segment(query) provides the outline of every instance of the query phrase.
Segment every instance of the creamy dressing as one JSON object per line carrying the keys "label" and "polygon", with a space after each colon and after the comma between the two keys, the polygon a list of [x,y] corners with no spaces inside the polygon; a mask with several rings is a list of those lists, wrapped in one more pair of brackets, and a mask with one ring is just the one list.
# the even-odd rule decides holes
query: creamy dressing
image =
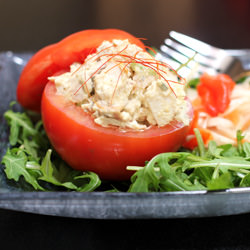
{"label": "creamy dressing", "polygon": [[48,78],[54,81],[58,95],[62,95],[66,98],[82,108],[84,111],[92,114],[96,123],[102,126],[107,127],[111,125],[123,128],[129,128],[137,130],[143,130],[153,125],[161,127],[166,125],[175,120],[181,122],[185,125],[189,125],[190,119],[188,113],[190,106],[186,99],[185,84],[183,80],[179,78],[177,74],[166,65],[158,61],[148,53],[137,46],[128,42],[128,40],[113,40],[112,42],[104,41],[97,49],[95,53],[88,56],[83,64],[75,63],[71,65],[70,71],[61,75]]}

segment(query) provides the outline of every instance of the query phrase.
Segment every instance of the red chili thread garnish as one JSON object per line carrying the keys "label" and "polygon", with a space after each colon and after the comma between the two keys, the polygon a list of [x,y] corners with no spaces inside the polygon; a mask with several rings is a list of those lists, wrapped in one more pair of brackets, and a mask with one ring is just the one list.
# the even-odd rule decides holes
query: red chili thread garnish
{"label": "red chili thread garnish", "polygon": [[105,71],[105,73],[107,73],[116,67],[123,63],[124,62],[119,62],[119,63],[114,65],[110,68]]}
{"label": "red chili thread garnish", "polygon": [[168,85],[171,90],[175,96],[176,96],[176,95],[174,91],[169,82],[169,80],[164,77],[159,71],[156,70],[158,69],[156,69],[150,65],[149,65],[142,63],[141,64],[152,69],[153,70],[165,80],[165,83],[166,81]]}
{"label": "red chili thread garnish", "polygon": [[[96,53],[91,57],[87,59],[84,63],[85,63],[92,59],[96,56],[100,54],[102,52],[113,47],[115,47],[115,45],[113,44],[101,50]],[[101,57],[97,57],[96,60],[97,60]]]}
{"label": "red chili thread garnish", "polygon": [[[118,63],[107,70],[106,73],[116,67],[121,65],[125,63],[125,65],[122,69],[117,80],[117,82],[111,98],[111,106],[113,101],[113,100],[119,81],[122,74],[128,65],[132,63],[137,63],[149,68],[153,70],[160,78],[164,79],[164,80],[175,96],[176,96],[175,92],[171,86],[170,82],[172,83],[183,84],[183,83],[172,80],[167,79],[161,74],[163,73],[167,74],[167,72],[159,67],[161,66],[167,68],[171,70],[176,74],[179,79],[183,80],[185,85],[186,80],[178,74],[176,70],[175,70],[169,65],[165,63],[159,61],[153,58],[151,59],[147,59],[137,58],[136,56],[140,51],[140,50],[136,52],[134,56],[126,55],[127,54],[122,54],[123,50],[124,52],[128,46],[127,44],[127,46],[117,53],[113,54],[114,53],[100,55],[94,60],[97,60],[104,56],[109,56],[109,58],[85,81],[77,90],[74,94],[76,94],[100,69],[108,62],[117,56],[120,56],[124,58],[128,58],[130,60],[126,60],[122,61],[117,60]],[[114,46],[115,45],[111,45],[111,46],[105,48],[100,51],[94,55],[84,62],[85,63],[90,60],[94,58],[102,52]],[[90,94],[86,86],[87,91],[89,96],[90,96]],[[73,74],[77,71],[80,69],[77,69]],[[148,47],[149,48],[154,51],[152,48]],[[139,38],[142,39],[144,38]]]}
{"label": "red chili thread garnish", "polygon": [[[105,48],[100,51],[99,51],[96,53],[91,57],[87,59],[73,72],[72,73],[73,76],[81,67],[81,66],[87,62],[92,59],[99,54],[104,51],[112,47],[114,47],[114,45],[110,45],[112,46],[109,46]],[[88,54],[91,55],[91,54],[92,53]],[[92,49],[93,51],[93,48]]]}
{"label": "red chili thread garnish", "polygon": [[[135,58],[135,57],[124,54],[120,54],[119,56],[121,56],[126,57],[130,59],[134,59],[134,61],[130,63],[135,63],[142,64],[141,62],[145,63],[156,64],[158,68],[160,66],[166,67],[175,72],[175,74],[182,80],[186,80],[178,74],[176,70],[175,70],[169,65],[165,63],[159,61],[153,58],[151,59],[147,59]],[[105,54],[108,55],[116,55],[114,54]],[[165,71],[161,70],[162,72],[166,73]],[[125,61],[120,61],[123,62],[127,62]]]}
{"label": "red chili thread garnish", "polygon": [[[157,63],[157,67],[160,66],[166,67],[173,71],[177,76],[180,80],[184,81],[184,84],[179,82],[175,82],[177,83],[185,85],[186,83],[186,79],[179,75],[177,71],[170,65],[164,62],[161,62],[153,58],[151,59],[146,59],[149,60],[153,60],[153,62]],[[162,72],[166,73],[166,72],[160,69]]]}
{"label": "red chili thread garnish", "polygon": [[117,87],[122,74],[127,66],[127,65],[131,63],[130,62],[126,63],[126,64],[122,69],[118,77],[114,90],[111,98],[110,105],[112,105],[113,100]]}
{"label": "red chili thread garnish", "polygon": [[108,62],[113,58],[116,56],[117,56],[125,50],[128,46],[128,44],[126,47],[116,54],[115,54],[112,56],[107,60],[99,67],[98,68],[92,75],[91,73],[91,76],[80,86],[74,94],[75,95],[85,84],[86,86],[86,84],[99,70]]}
{"label": "red chili thread garnish", "polygon": [[146,38],[142,38],[144,37],[140,38],[137,37],[137,39],[144,41],[149,39]]}
{"label": "red chili thread garnish", "polygon": [[[148,62],[144,59],[136,58],[132,56],[121,54],[119,55],[125,57],[132,59],[133,60],[128,62],[128,63],[132,63],[132,62],[141,64],[142,65],[146,67],[150,68],[157,73],[160,77],[164,79],[167,83],[169,87],[175,96],[177,95],[175,93],[169,82],[170,80],[167,79],[153,66],[149,64],[152,64],[152,60],[148,61]],[[158,64],[157,60],[154,60],[153,62]],[[163,65],[167,66],[165,64],[163,64]],[[162,72],[166,73],[165,71]],[[111,55],[116,55],[114,54],[113,54]],[[159,63],[160,64],[161,64],[163,63]]]}
{"label": "red chili thread garnish", "polygon": [[[160,66],[166,67],[173,71],[177,76],[180,80],[184,81],[184,86],[186,83],[186,79],[184,78],[180,75],[178,73],[172,66],[164,62],[161,62],[153,58],[152,59],[148,59],[146,60],[151,60],[158,64]],[[181,84],[183,83],[177,82],[175,82]],[[160,71],[164,72],[163,70]]]}
{"label": "red chili thread garnish", "polygon": [[[73,75],[77,72],[79,71],[83,64],[84,64],[88,61],[92,59],[97,55],[101,53],[101,52],[114,46],[113,43],[112,45],[105,48],[95,54],[91,57],[87,59],[73,72],[72,73],[71,75]],[[89,97],[90,97],[90,93],[88,89],[87,85],[85,86],[86,90],[86,91]],[[75,95],[79,90],[79,89],[73,94]],[[90,50],[92,51],[95,49],[93,48]],[[90,52],[89,55],[91,54]]]}
{"label": "red chili thread garnish", "polygon": [[[115,88],[113,92],[111,100],[110,105],[112,105],[113,99],[118,85],[120,78],[122,74],[126,68],[131,62],[127,62],[121,71],[117,80]],[[136,56],[140,51],[139,50],[135,53],[134,58],[136,58]],[[115,66],[119,65],[118,66],[123,62],[121,62],[116,65]]]}
{"label": "red chili thread garnish", "polygon": [[[150,68],[157,73],[160,77],[164,79],[165,83],[166,81],[168,85],[171,90],[176,97],[176,95],[174,91],[169,82],[174,82],[179,84],[183,84],[182,83],[171,80],[166,79],[159,71],[166,73],[164,70],[159,69],[160,64],[161,65],[168,68],[172,69],[171,66],[168,65],[164,63],[160,62],[153,58],[149,60],[138,58],[124,54],[119,54],[119,56],[125,57],[131,59],[131,61],[118,61],[120,64],[120,62],[125,63],[137,63],[149,68]],[[118,54],[105,54],[105,56],[112,55],[110,56],[114,56],[113,57],[117,55]],[[185,79],[181,77],[180,77],[176,71],[174,70],[173,70],[177,75],[179,77],[182,79]],[[155,66],[152,66],[152,64],[156,64],[157,65],[156,69]]]}

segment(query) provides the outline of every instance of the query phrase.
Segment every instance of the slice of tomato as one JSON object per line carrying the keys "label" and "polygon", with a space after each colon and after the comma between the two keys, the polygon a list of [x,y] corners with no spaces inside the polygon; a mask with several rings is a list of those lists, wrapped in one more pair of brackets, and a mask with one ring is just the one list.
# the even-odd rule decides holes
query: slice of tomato
{"label": "slice of tomato", "polygon": [[103,179],[114,180],[127,180],[133,172],[126,170],[126,166],[144,166],[145,161],[149,160],[154,156],[159,153],[170,151],[176,151],[181,145],[189,128],[178,122],[174,122],[170,125],[165,126],[160,128],[155,126],[143,131],[122,131],[118,128],[112,127],[105,128],[95,123],[92,116],[88,113],[84,112],[81,108],[68,101],[62,96],[56,94],[56,89],[53,82],[49,82],[46,86],[43,94],[42,103],[42,117],[46,132],[53,146],[62,158],[74,169],[94,171]]}
{"label": "slice of tomato", "polygon": [[132,43],[144,48],[144,44],[138,39],[132,35],[124,31],[116,29],[105,29],[103,30],[86,30],[77,32],[52,45],[47,46],[36,53],[30,60],[25,67],[20,77],[17,88],[17,100],[24,108],[38,112],[40,112],[41,99],[43,90],[48,81],[48,77],[60,70],[68,70],[70,65],[75,62],[83,63],[89,53],[94,53],[96,48],[105,40],[110,41],[114,39],[119,39],[123,40],[127,39]]}

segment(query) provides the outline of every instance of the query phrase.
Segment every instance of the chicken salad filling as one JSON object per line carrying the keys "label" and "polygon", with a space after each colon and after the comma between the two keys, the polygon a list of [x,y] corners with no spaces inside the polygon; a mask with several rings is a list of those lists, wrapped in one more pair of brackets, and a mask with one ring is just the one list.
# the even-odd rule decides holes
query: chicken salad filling
{"label": "chicken salad filling", "polygon": [[70,72],[57,76],[50,77],[49,79],[54,82],[57,90],[57,94],[62,95],[66,98],[82,108],[84,111],[92,114],[96,123],[104,127],[113,126],[117,126],[121,128],[129,128],[137,130],[143,130],[151,126],[164,126],[175,120],[181,122],[185,125],[188,125],[190,121],[189,111],[190,105],[186,98],[185,81],[174,71],[167,65],[157,60],[147,52],[134,44],[130,44],[128,40],[114,40],[112,41],[105,41],[97,48],[95,53],[89,55],[83,64],[77,63],[73,63],[70,68]]}

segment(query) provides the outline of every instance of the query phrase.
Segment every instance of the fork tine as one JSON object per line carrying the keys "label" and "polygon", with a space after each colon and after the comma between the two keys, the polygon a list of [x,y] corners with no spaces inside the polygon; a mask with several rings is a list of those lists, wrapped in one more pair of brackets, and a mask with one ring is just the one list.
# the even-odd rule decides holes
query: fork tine
{"label": "fork tine", "polygon": [[169,35],[177,41],[192,49],[193,50],[198,52],[205,56],[212,57],[217,57],[219,53],[220,54],[225,55],[226,53],[224,50],[214,47],[198,40],[190,37],[186,35],[179,33],[175,31],[170,31]]}
{"label": "fork tine", "polygon": [[[211,73],[211,74],[215,74],[218,72],[213,68],[204,66],[197,64],[193,63],[195,62],[190,62],[192,65],[192,63],[195,64],[191,67],[186,66],[182,66],[178,71],[178,74],[185,78],[190,76],[197,77],[204,72]],[[157,59],[169,65],[175,70],[176,70],[184,63],[181,63],[170,57],[169,55],[164,53],[163,51],[159,51],[156,56],[156,60]]]}
{"label": "fork tine", "polygon": [[[165,38],[165,44],[170,47],[182,54],[189,58],[190,58],[194,57],[193,60],[205,66],[212,67],[218,69],[219,69],[220,62],[220,58],[214,58],[206,57],[200,54],[195,51],[172,40],[167,38],[166,40]],[[166,47],[161,48],[164,50],[165,50],[169,49]]]}
{"label": "fork tine", "polygon": [[[161,45],[160,48],[160,50],[166,54],[170,57],[175,59],[176,60],[181,64],[185,64],[189,58],[184,55],[176,51],[165,45]],[[191,65],[189,64],[190,67],[194,66],[194,62],[192,60]]]}
{"label": "fork tine", "polygon": [[174,41],[171,39],[167,38],[167,40],[166,38],[164,42],[167,46],[171,46],[170,47],[175,49],[175,50],[179,51],[183,54],[190,58],[194,56],[196,53],[196,51],[185,46],[180,44],[178,41],[178,43]]}
{"label": "fork tine", "polygon": [[[188,78],[193,76],[202,74],[206,72],[210,74],[224,73],[229,75],[234,79],[240,72],[244,72],[245,70],[242,66],[242,62],[236,58],[232,56],[225,50],[211,46],[210,45],[193,38],[187,36],[183,34],[174,31],[170,31],[170,35],[174,40],[169,39],[165,39],[165,45],[160,46],[160,51],[157,53],[161,55],[159,60],[166,61],[169,57],[172,60],[177,61],[183,67],[179,68],[175,67],[175,69],[178,69],[178,74],[183,68],[186,70],[186,75],[181,75],[185,77],[187,76]],[[194,60],[187,60],[193,57]],[[198,53],[193,56],[195,52]],[[191,72],[189,75],[187,72]]]}
{"label": "fork tine", "polygon": [[[164,54],[165,52],[165,56],[172,58],[173,58],[179,62],[181,64],[179,65],[184,64],[188,61],[188,57],[187,57],[165,45],[162,45],[161,44],[160,49]],[[211,63],[209,66],[209,64],[205,64],[203,65],[199,64],[198,69],[199,72],[210,72],[211,74],[215,74],[217,71],[218,70],[214,67],[215,63]],[[193,61],[188,62],[187,66],[190,70],[194,68],[197,68],[197,62]],[[206,59],[207,58],[203,59],[206,60]],[[209,63],[209,58],[208,61]]]}

